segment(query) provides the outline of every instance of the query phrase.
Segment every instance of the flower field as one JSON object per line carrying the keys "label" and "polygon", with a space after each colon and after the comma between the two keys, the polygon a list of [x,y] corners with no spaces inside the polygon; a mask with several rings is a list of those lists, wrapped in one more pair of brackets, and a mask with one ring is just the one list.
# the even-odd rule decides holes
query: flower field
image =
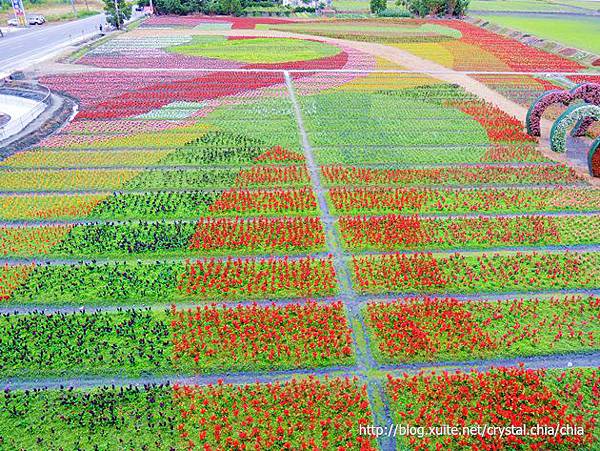
{"label": "flower field", "polygon": [[[221,384],[206,387],[174,386],[176,404],[181,405],[182,422],[179,427],[182,435],[193,443],[197,440],[209,446],[219,447],[229,444],[234,447],[253,446],[280,447],[284,449],[300,449],[314,447],[325,449],[374,449],[374,439],[358,435],[358,426],[372,421],[366,390],[357,380],[337,379],[322,381],[314,379],[293,380],[284,383],[247,385],[238,387]],[[219,415],[222,421],[218,424],[209,419],[214,415]],[[202,410],[195,409],[196,403],[205,406]],[[251,398],[253,403],[240,402]]]}
{"label": "flower field", "polygon": [[500,424],[508,426],[569,426],[582,428],[584,433],[580,435],[556,435],[548,432],[522,437],[475,436],[427,437],[418,442],[414,437],[402,442],[420,450],[437,449],[435,447],[492,449],[499,446],[504,447],[525,446],[532,449],[559,448],[593,449],[595,438],[591,432],[595,427],[598,402],[596,394],[598,379],[598,370],[539,371],[516,368],[501,368],[482,373],[446,373],[433,375],[421,374],[388,379],[387,390],[393,400],[392,407],[397,423],[420,424],[426,427],[444,424],[455,424],[468,427],[477,424]]}
{"label": "flower field", "polygon": [[395,250],[442,249],[477,249],[511,247],[584,245],[597,243],[600,238],[599,231],[600,219],[597,215],[591,216],[529,216],[487,217],[483,216],[447,218],[421,218],[417,216],[391,215],[382,216],[341,216],[338,224],[345,247],[354,251],[369,250],[391,251]]}
{"label": "flower field", "polygon": [[472,185],[551,184],[573,184],[581,180],[571,168],[560,165],[537,165],[513,167],[505,166],[480,165],[465,167],[408,168],[387,169],[353,166],[347,166],[332,165],[322,167],[322,173],[326,186],[376,186],[380,185],[413,186],[433,186],[446,185],[451,186]]}
{"label": "flower field", "polygon": [[554,352],[572,352],[595,349],[598,341],[598,332],[593,325],[597,318],[600,299],[596,297],[566,296],[545,298],[525,298],[490,301],[461,301],[450,298],[412,298],[385,303],[369,303],[364,310],[372,337],[373,353],[383,362],[394,363],[443,360],[449,361],[543,354]]}
{"label": "flower field", "polygon": [[191,261],[119,261],[71,263],[53,263],[6,265],[0,269],[0,291],[8,301],[22,303],[61,304],[104,304],[115,302],[120,304],[149,302],[154,303],[190,299],[249,298],[270,299],[336,295],[335,272],[330,257],[324,258],[305,257],[290,259],[286,258],[229,258],[221,260],[215,258]]}
{"label": "flower field", "polygon": [[575,253],[564,251],[543,253],[529,252],[487,254],[476,255],[455,253],[447,255],[436,255],[429,253],[373,255],[362,257],[353,257],[352,263],[354,279],[360,292],[369,293],[391,292],[396,293],[495,293],[564,290],[576,288],[590,289],[595,288],[599,274],[600,253]]}
{"label": "flower field", "polygon": [[[558,159],[546,149],[544,138],[528,135],[524,122],[527,106],[543,92],[593,78],[579,62],[529,46],[462,20],[321,18],[305,17],[149,16],[125,33],[113,33],[38,71],[39,83],[79,104],[74,116],[48,137],[0,156],[0,449],[181,450],[373,450],[554,449],[594,451],[600,444],[598,417],[600,286],[600,192],[577,149]],[[578,433],[418,435],[398,433],[392,426],[482,426],[571,426]],[[561,113],[562,106],[549,110],[544,120]],[[585,139],[598,137],[596,126]]]}
{"label": "flower field", "polygon": [[320,367],[332,364],[352,363],[352,340],[343,306],[340,302],[324,305],[309,302],[305,304],[288,304],[282,307],[274,305],[265,307],[256,305],[218,308],[214,305],[179,311],[172,310],[173,358],[175,366],[191,366],[195,371],[217,370],[226,371],[234,368],[239,370],[281,367]]}
{"label": "flower field", "polygon": [[413,214],[420,213],[424,214],[493,213],[575,211],[579,212],[596,211],[600,196],[600,191],[596,189],[580,188],[497,188],[483,189],[461,188],[446,189],[410,188],[345,188],[332,188],[329,192],[329,198],[334,211],[346,214],[379,214],[394,213]]}

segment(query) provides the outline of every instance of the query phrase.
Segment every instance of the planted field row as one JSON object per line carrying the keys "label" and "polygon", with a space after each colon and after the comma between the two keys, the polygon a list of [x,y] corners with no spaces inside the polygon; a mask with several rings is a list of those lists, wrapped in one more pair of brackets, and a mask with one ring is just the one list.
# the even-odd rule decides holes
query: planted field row
{"label": "planted field row", "polygon": [[[92,390],[74,389],[39,390],[33,391],[7,390],[0,393],[0,403],[6,407],[0,412],[0,427],[3,431],[3,440],[10,448],[91,448],[100,442],[114,448],[157,449],[185,449],[202,443],[212,448],[266,446],[281,449],[308,449],[313,448],[377,450],[377,438],[367,432],[374,420],[366,386],[355,379],[293,378],[284,382],[233,385],[220,383],[206,386],[154,385],[119,387],[100,387]],[[517,435],[518,431],[503,437],[500,443],[512,446],[516,443],[534,449],[549,445],[591,450],[599,441],[594,416],[599,404],[593,388],[598,384],[598,371],[591,369],[573,369],[562,371],[527,370],[519,368],[507,368],[478,373],[442,373],[395,377],[390,376],[385,384],[386,396],[391,402],[393,419],[397,425],[421,425],[426,432],[429,426],[449,425],[468,428],[500,420],[497,425],[532,428],[537,424],[545,426],[567,426],[584,432],[580,435],[542,429],[539,435]],[[486,449],[498,444],[499,436],[462,435],[457,436],[397,437],[400,446],[412,446],[427,450],[442,447],[473,446]],[[444,410],[435,409],[440,401]],[[219,423],[210,419],[218,417]]]}
{"label": "planted field row", "polygon": [[192,301],[219,299],[266,299],[331,296],[337,293],[335,272],[331,258],[319,259],[308,257],[293,259],[273,257],[257,259],[198,260],[190,262],[175,261],[90,263],[74,264],[32,264],[11,266],[5,265],[0,269],[0,299],[8,303],[67,304],[73,305],[92,304],[126,305],[130,303],[140,304],[165,303],[186,299]]}
{"label": "planted field row", "polygon": [[355,145],[348,143],[342,147],[330,146],[318,147],[314,149],[316,158],[319,164],[326,165],[343,164],[348,165],[378,163],[383,163],[407,165],[476,163],[499,162],[545,162],[550,161],[541,154],[535,145],[518,143],[463,144],[446,146],[442,144],[402,145]]}
{"label": "planted field row", "polygon": [[600,253],[576,253],[566,251],[562,252],[544,253],[529,252],[509,254],[477,255],[457,254],[436,256],[430,253],[402,254],[391,254],[374,256],[352,257],[353,279],[357,290],[361,293],[371,294],[388,292],[397,293],[493,293],[545,291],[568,289],[596,289],[600,284]]}
{"label": "planted field row", "polygon": [[[133,309],[110,312],[55,314],[34,313],[2,315],[0,319],[4,334],[0,342],[3,357],[0,363],[0,376],[6,378],[73,377],[80,375],[119,375],[123,377],[138,377],[142,375],[199,374],[264,371],[354,365],[356,351],[351,332],[360,319],[347,317],[345,306],[341,302],[321,303],[307,301],[299,304],[218,306],[214,304],[188,308],[173,307],[164,311]],[[583,352],[600,349],[598,331],[594,325],[600,310],[600,299],[596,297],[561,296],[548,298],[516,299],[492,301],[459,301],[455,299],[427,298],[368,303],[360,310],[370,340],[367,345],[379,363],[388,365],[419,362],[443,362]]]}
{"label": "planted field row", "polygon": [[533,184],[568,184],[581,183],[582,179],[577,175],[573,169],[563,165],[494,166],[481,165],[468,167],[449,167],[388,169],[333,165],[322,167],[321,172],[326,186],[361,186],[382,185],[401,186],[430,185],[434,186],[445,185],[472,185]]}
{"label": "planted field row", "polygon": [[[199,132],[197,136],[177,149],[169,149],[105,150],[92,148],[87,150],[54,150],[50,148],[40,148],[16,153],[3,160],[0,165],[18,168],[53,167],[57,168],[72,167],[92,167],[166,165],[181,166],[191,166],[251,164],[296,164],[304,162],[302,154],[277,146],[269,147],[265,141],[232,133],[218,132]],[[74,136],[73,139],[82,140],[81,136]]]}
{"label": "planted field row", "polygon": [[104,167],[134,167],[156,165],[169,154],[172,150],[116,150],[112,151],[98,150],[53,150],[40,148],[15,153],[0,161],[0,166],[6,167],[27,169],[34,168],[81,168]]}
{"label": "planted field row", "polygon": [[449,298],[415,298],[390,302],[371,302],[364,308],[365,322],[372,338],[371,344],[376,360],[386,363],[401,363],[431,361],[456,361],[538,355],[553,353],[575,352],[600,348],[596,324],[600,310],[600,297],[566,296],[562,297],[484,301],[461,301]]}
{"label": "planted field row", "polygon": [[479,249],[508,247],[594,245],[600,243],[600,216],[547,216],[481,217],[447,218],[421,218],[417,215],[405,216],[391,215],[370,217],[362,216],[343,216],[339,218],[338,225],[345,248],[351,251],[376,250],[388,251],[397,250],[424,250]]}
{"label": "planted field row", "polygon": [[534,188],[530,189],[514,188],[465,189],[391,188],[374,187],[376,188],[333,188],[329,190],[329,202],[336,214],[370,215],[394,213],[412,214],[459,213],[518,213],[564,211],[596,211],[600,202],[600,190],[584,188]]}
{"label": "planted field row", "polygon": [[[265,447],[273,449],[299,449],[322,448],[376,450],[375,438],[359,436],[359,425],[371,424],[373,420],[366,386],[355,379],[291,379],[273,384],[187,386],[183,385],[152,385],[120,387],[101,387],[90,390],[69,389],[30,391],[3,391],[0,395],[0,403],[5,407],[0,414],[0,427],[4,443],[12,448],[27,449],[45,448],[50,449],[89,449],[101,443],[108,448],[147,449],[185,449],[204,444],[212,449],[254,447]],[[209,420],[217,415],[220,421]]]}
{"label": "planted field row", "polygon": [[[255,190],[234,189],[226,191],[184,191],[180,192],[164,191],[141,193],[131,193],[117,192],[111,195],[91,194],[47,195],[0,195],[0,219],[8,220],[47,219],[103,219],[112,220],[195,219],[202,216],[314,215],[318,213],[316,199],[312,191],[306,188],[295,189]],[[331,188],[328,194],[333,213],[337,215],[419,214],[504,213],[526,213],[567,211],[576,212],[597,211],[600,200],[600,190],[589,188],[515,188],[477,189],[375,188]]]}
{"label": "planted field row", "polygon": [[164,256],[184,256],[273,253],[307,253],[324,251],[325,245],[323,226],[318,217],[251,218],[216,218],[202,217],[196,222],[190,221],[156,222],[133,221],[111,223],[31,226],[0,227],[0,255],[7,256],[89,257]]}
{"label": "planted field row", "polygon": [[0,196],[0,219],[8,220],[47,219],[96,219],[117,220],[138,219],[142,220],[179,219],[196,219],[202,216],[249,216],[268,215],[273,216],[296,215],[314,215],[318,213],[316,199],[312,191],[308,188],[295,189],[255,190],[234,189],[225,191],[165,191],[134,193],[116,192],[111,195],[101,194],[80,194],[58,195],[49,194],[13,195]]}
{"label": "planted field row", "polygon": [[[389,377],[386,390],[391,402],[392,419],[396,423],[422,426],[426,432],[428,428],[444,425],[457,426],[462,433],[455,435],[444,433],[422,436],[398,436],[398,445],[421,450],[452,449],[491,449],[513,447],[532,449],[570,449],[591,450],[596,449],[599,439],[597,415],[600,404],[597,394],[600,372],[596,369],[546,370],[530,370],[511,367],[493,369],[485,373],[469,372],[405,375],[399,378]],[[468,433],[470,426],[479,426],[481,431],[485,425],[500,427],[514,427],[511,433],[502,436],[498,433]]]}
{"label": "planted field row", "polygon": [[304,186],[310,182],[305,166],[255,166],[247,169],[211,169],[193,170],[189,169],[149,170],[61,170],[57,171],[39,170],[12,170],[0,171],[0,191],[25,191],[108,190],[151,190],[219,188],[287,187]]}
{"label": "planted field row", "polygon": [[[280,258],[257,259],[197,260],[193,262],[161,261],[155,262],[124,262],[69,264],[33,264],[2,267],[0,283],[0,297],[9,303],[73,304],[93,304],[162,303],[181,300],[240,299],[266,299],[331,296],[338,292],[332,257],[321,259],[306,257],[296,259]],[[362,293],[440,293],[523,292],[580,289],[597,289],[600,278],[599,268],[600,254],[593,252],[574,253],[570,252],[533,253],[481,255],[457,254],[435,256],[431,254],[384,254],[352,258],[352,271],[356,290]]]}
{"label": "planted field row", "polygon": [[[0,255],[7,257],[102,257],[106,258],[216,255],[223,256],[230,254],[309,253],[325,251],[325,236],[321,220],[316,217],[291,217],[221,218],[201,217],[198,222],[190,221],[157,222],[131,221],[111,223],[29,226],[0,226]],[[338,225],[345,249],[352,252],[366,251],[480,249],[506,247],[596,245],[600,239],[600,219],[599,215],[585,216],[547,216],[424,218],[416,216],[387,215],[378,217],[344,216],[339,218]]]}
{"label": "planted field row", "polygon": [[[292,117],[279,121],[242,119],[247,111],[235,112],[243,117],[237,120],[227,119],[234,110],[230,108],[223,111],[215,110],[211,115],[212,121],[209,123],[188,121],[181,124],[177,122],[160,127],[153,127],[153,122],[148,123],[146,131],[131,131],[125,134],[90,135],[64,133],[55,135],[46,139],[39,148],[22,152],[6,160],[5,165],[23,166],[40,164],[47,160],[52,164],[60,164],[51,153],[59,152],[68,158],[67,152],[80,152],[73,154],[85,160],[85,155],[81,151],[123,152],[135,151],[154,156],[153,164],[196,165],[249,164],[256,162],[301,161],[303,157],[294,150],[299,148],[298,137]],[[121,156],[128,156],[128,161],[139,161],[135,154],[129,153]],[[75,158],[71,157],[65,161],[73,161],[72,166],[82,166]],[[143,128],[146,121],[140,120],[139,128]],[[258,112],[263,115],[268,113]]]}
{"label": "planted field row", "polygon": [[84,374],[103,375],[139,376],[143,374],[192,374],[197,373],[319,367],[331,365],[345,365],[353,363],[353,347],[344,307],[341,303],[319,304],[310,301],[304,304],[291,304],[284,306],[243,306],[231,307],[211,305],[186,310],[173,307],[170,311],[130,310],[102,313],[92,313],[3,315],[0,320],[6,333],[0,341],[3,357],[0,363],[0,375],[5,378],[16,377],[64,377]]}

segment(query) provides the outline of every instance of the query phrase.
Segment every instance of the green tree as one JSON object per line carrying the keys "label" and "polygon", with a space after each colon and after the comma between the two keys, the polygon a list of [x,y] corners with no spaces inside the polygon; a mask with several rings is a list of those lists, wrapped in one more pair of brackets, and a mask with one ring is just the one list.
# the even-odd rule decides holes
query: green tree
{"label": "green tree", "polygon": [[119,29],[123,28],[124,22],[131,17],[131,6],[126,3],[125,0],[104,0],[105,5],[104,8],[106,15],[107,22]]}
{"label": "green tree", "polygon": [[420,17],[428,15],[443,16],[441,15],[454,16],[463,16],[468,8],[469,0],[397,0],[397,4],[403,6],[411,13]]}
{"label": "green tree", "polygon": [[370,0],[370,11],[375,14],[381,12],[385,10],[387,6],[387,0]]}
{"label": "green tree", "polygon": [[223,13],[226,14],[237,16],[241,15],[243,11],[242,5],[240,0],[221,0],[221,8]]}

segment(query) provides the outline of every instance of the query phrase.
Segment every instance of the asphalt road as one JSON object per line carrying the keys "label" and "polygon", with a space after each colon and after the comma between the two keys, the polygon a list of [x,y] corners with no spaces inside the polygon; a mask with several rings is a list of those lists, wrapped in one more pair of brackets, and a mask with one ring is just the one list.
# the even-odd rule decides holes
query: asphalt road
{"label": "asphalt road", "polygon": [[33,26],[26,30],[7,34],[4,38],[0,38],[0,72],[12,70],[30,61],[35,61],[73,42],[99,30],[99,24],[106,25],[104,13],[70,22],[52,25]]}

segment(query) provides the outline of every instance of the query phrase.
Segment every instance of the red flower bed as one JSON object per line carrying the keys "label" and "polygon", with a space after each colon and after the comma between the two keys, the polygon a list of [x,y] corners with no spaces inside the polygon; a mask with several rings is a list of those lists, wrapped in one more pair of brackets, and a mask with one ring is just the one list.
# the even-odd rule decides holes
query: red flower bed
{"label": "red flower bed", "polygon": [[252,251],[261,250],[267,252],[275,250],[281,250],[285,251],[296,250],[310,251],[323,249],[325,242],[323,226],[319,217],[279,218],[268,218],[260,217],[252,219],[230,218],[218,218],[202,217],[196,227],[196,231],[190,241],[190,249],[196,249],[204,251],[223,250],[239,250]]}
{"label": "red flower bed", "polygon": [[518,189],[514,188],[498,189],[439,189],[413,188],[333,188],[328,191],[333,208],[341,213],[368,213],[372,214],[401,212],[410,214],[415,213],[423,214],[441,212],[455,213],[478,212],[500,212],[563,211],[578,211],[595,210],[600,200],[600,190],[581,188],[534,189]]}
{"label": "red flower bed", "polygon": [[239,297],[262,298],[286,298],[327,296],[335,294],[337,290],[335,271],[331,257],[324,259],[316,259],[309,257],[292,260],[287,258],[281,259],[237,259],[229,258],[223,261],[212,259],[187,262],[185,272],[179,277],[178,289],[182,295],[187,296],[207,298],[225,298]]}
{"label": "red flower bed", "polygon": [[591,176],[600,178],[600,148],[596,149],[591,158],[591,162],[590,166],[591,170]]}
{"label": "red flower bed", "polygon": [[366,320],[372,335],[372,346],[380,355],[379,360],[391,363],[425,361],[446,361],[467,360],[526,355],[546,354],[552,352],[573,352],[594,349],[597,345],[598,335],[593,326],[600,312],[600,297],[565,296],[554,298],[461,301],[450,298],[419,298],[401,299],[390,302],[370,302],[366,309]]}
{"label": "red flower bed", "polygon": [[379,340],[379,351],[388,356],[402,355],[403,359],[409,360],[413,357],[420,356],[431,358],[441,351],[451,351],[457,349],[475,351],[494,349],[498,346],[490,336],[476,321],[471,313],[463,307],[463,303],[455,299],[424,298],[424,300],[410,299],[403,302],[385,303],[369,303],[366,310],[367,320],[372,327]]}
{"label": "red flower bed", "polygon": [[237,94],[243,92],[265,87],[284,82],[283,75],[278,73],[262,72],[233,73],[216,71],[202,76],[179,80],[169,79],[161,83],[146,86],[134,91],[126,92],[117,97],[113,97],[96,104],[93,109],[79,111],[77,118],[100,119],[123,118],[143,114],[166,105],[175,101],[199,102]]}
{"label": "red flower bed", "polygon": [[488,138],[493,142],[535,142],[536,138],[529,135],[523,131],[524,127],[521,122],[498,108],[483,101],[469,100],[444,101],[445,106],[450,106],[459,109],[473,118],[483,126],[488,134]]}
{"label": "red flower bed", "polygon": [[[354,216],[344,216],[339,219],[339,228],[346,247],[353,249],[375,249],[390,250],[435,248],[442,249],[457,247],[467,247],[480,248],[500,246],[533,245],[560,245],[563,241],[571,242],[574,237],[569,233],[563,238],[561,232],[566,232],[571,218],[555,218],[547,216],[529,216],[492,218],[484,217],[440,219],[434,218],[421,218],[414,216],[387,215],[376,217]],[[588,218],[573,218],[575,230],[568,230],[574,235],[581,234],[576,223],[586,223]],[[596,221],[588,223],[596,225]]]}
{"label": "red flower bed", "polygon": [[229,307],[206,306],[185,310],[178,310],[173,306],[171,310],[171,327],[173,339],[173,358],[176,366],[185,366],[190,364],[197,369],[221,370],[242,369],[253,370],[278,367],[312,367],[351,362],[352,350],[351,331],[348,327],[344,306],[341,302],[322,304],[310,301],[305,304],[274,305],[263,307],[257,305]]}
{"label": "red flower bed", "polygon": [[221,196],[210,206],[209,211],[217,213],[235,212],[244,213],[272,213],[285,214],[296,213],[300,214],[315,213],[317,209],[316,199],[311,189],[307,188],[300,189],[260,190],[238,190],[234,189],[223,192]]}
{"label": "red flower bed", "polygon": [[360,385],[356,379],[326,379],[322,381],[314,378],[307,378],[279,383],[259,383],[242,386],[220,384],[204,386],[174,386],[174,398],[180,408],[181,422],[178,427],[182,438],[186,440],[189,448],[200,447],[207,450],[220,449],[246,449],[301,450],[328,449],[340,451],[360,450],[365,451],[378,449],[374,438],[359,435],[359,426],[366,426],[373,423],[366,385]]}
{"label": "red flower bed", "polygon": [[515,449],[547,450],[552,449],[579,449],[596,442],[594,435],[600,401],[597,393],[600,382],[600,373],[596,370],[570,370],[557,377],[555,372],[551,373],[541,370],[528,370],[521,368],[496,368],[486,372],[452,373],[405,375],[399,378],[388,376],[387,391],[392,400],[392,409],[395,423],[421,426],[425,428],[446,425],[462,430],[472,426],[527,427],[529,431],[536,425],[544,427],[568,426],[582,428],[582,435],[555,434],[548,432],[537,435],[519,435],[518,431],[501,436],[499,432],[471,435],[467,432],[451,436],[400,437],[400,444],[410,445],[413,450],[469,449],[484,450]]}
{"label": "red flower bed", "polygon": [[429,253],[403,254],[390,254],[375,256],[353,257],[354,279],[360,292],[367,293],[393,292],[446,293],[468,293],[548,290],[552,289],[595,288],[600,277],[600,253],[578,253],[562,252],[541,254],[529,253],[482,255],[455,254],[448,256],[436,257]]}
{"label": "red flower bed", "polygon": [[235,186],[240,187],[263,186],[306,185],[310,182],[309,176],[305,167],[301,166],[286,166],[282,167],[272,166],[255,166],[248,169],[242,169],[237,176],[235,180]]}
{"label": "red flower bed", "polygon": [[[523,72],[549,71],[556,72],[574,72],[585,68],[581,64],[524,44],[516,40],[499,35],[463,21],[451,20],[441,20],[434,23],[459,30],[462,34],[461,41],[483,49],[497,57],[514,71]],[[478,70],[485,70],[485,60],[482,59],[481,64],[476,67],[466,66],[455,67],[455,69]]]}
{"label": "red flower bed", "polygon": [[578,84],[585,83],[600,83],[600,75],[568,75],[567,78],[574,82]]}
{"label": "red flower bed", "polygon": [[285,149],[281,146],[275,146],[256,157],[254,161],[257,163],[274,163],[303,162],[305,161],[304,155],[300,154],[296,152]]}
{"label": "red flower bed", "polygon": [[531,165],[515,167],[507,167],[488,165],[457,167],[415,168],[388,169],[333,165],[322,167],[322,174],[328,185],[389,185],[393,184],[402,185],[443,185],[510,184],[527,183],[554,184],[565,184],[581,182],[581,178],[576,174],[574,170],[564,165]]}

